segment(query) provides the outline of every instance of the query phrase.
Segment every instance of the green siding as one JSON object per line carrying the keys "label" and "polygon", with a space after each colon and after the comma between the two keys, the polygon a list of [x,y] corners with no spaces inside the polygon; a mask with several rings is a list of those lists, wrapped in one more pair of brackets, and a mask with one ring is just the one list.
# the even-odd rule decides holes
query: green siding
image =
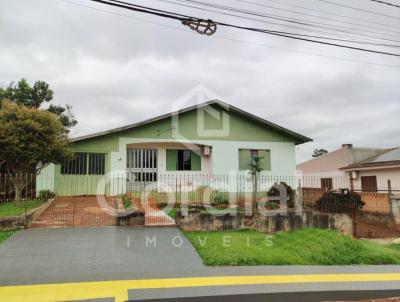
{"label": "green siding", "polygon": [[[187,139],[194,140],[214,140],[237,141],[251,141],[274,142],[292,142],[297,143],[292,137],[254,121],[235,112],[228,112],[218,106],[214,107],[219,111],[221,117],[223,111],[227,112],[229,116],[229,134],[225,137],[209,137],[199,136],[197,125],[197,110],[195,110],[180,114],[178,119],[179,127],[179,134]],[[164,119],[134,128],[105,135],[74,142],[73,146],[76,151],[92,151],[103,152],[118,151],[119,145],[119,137],[130,138],[174,139],[172,131],[172,119],[169,117]],[[222,118],[219,120],[205,112],[204,117],[206,130],[220,130],[222,126]]]}
{"label": "green siding", "polygon": [[201,171],[201,156],[197,154],[198,153],[192,151],[191,154],[191,170],[194,171]]}
{"label": "green siding", "polygon": [[169,171],[176,171],[177,169],[177,150],[167,149],[166,152],[166,170]]}
{"label": "green siding", "polygon": [[[98,182],[110,172],[110,167],[111,155],[103,150],[99,149],[90,151],[79,149],[74,148],[76,152],[99,153],[106,153],[105,166],[105,176],[101,175],[65,175],[61,174],[61,165],[57,164],[55,167],[54,191],[57,195],[62,196],[90,195],[97,195],[97,186]],[[105,189],[108,191],[109,187]]]}

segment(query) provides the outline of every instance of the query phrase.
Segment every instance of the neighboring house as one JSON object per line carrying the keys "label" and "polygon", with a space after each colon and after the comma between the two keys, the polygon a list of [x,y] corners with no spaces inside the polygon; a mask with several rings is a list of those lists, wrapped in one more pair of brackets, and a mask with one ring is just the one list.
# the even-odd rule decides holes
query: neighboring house
{"label": "neighboring house", "polygon": [[351,144],[344,144],[341,148],[316,158],[297,165],[298,176],[302,176],[303,182],[303,187],[320,188],[327,190],[345,188],[349,188],[349,180],[348,173],[340,168],[359,163],[369,158],[383,153],[390,149],[372,148],[356,148]]}
{"label": "neighboring house", "polygon": [[[296,169],[295,158],[295,145],[311,141],[311,139],[220,101],[216,100],[183,109],[177,112],[163,115],[138,123],[73,139],[73,146],[77,158],[61,165],[48,165],[37,178],[37,190],[46,189],[51,190],[60,195],[106,194],[113,195],[138,190],[143,184],[147,185],[177,175],[192,177],[203,175],[249,175],[250,161],[256,156],[261,157],[262,175],[286,176],[294,177]],[[99,184],[106,182],[103,187]]]}
{"label": "neighboring house", "polygon": [[370,192],[387,191],[389,188],[388,182],[390,179],[390,184],[392,189],[397,191],[400,190],[400,148],[394,148],[376,156],[371,157],[361,162],[342,167],[341,170],[353,176],[352,179],[353,185],[355,190],[360,190],[364,192]]}

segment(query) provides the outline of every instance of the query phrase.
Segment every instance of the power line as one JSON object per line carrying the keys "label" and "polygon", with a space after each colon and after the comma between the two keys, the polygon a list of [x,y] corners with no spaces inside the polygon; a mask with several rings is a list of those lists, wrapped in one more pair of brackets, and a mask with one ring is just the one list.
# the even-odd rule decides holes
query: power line
{"label": "power line", "polygon": [[[365,32],[357,29],[351,29],[351,28],[311,21],[307,21],[299,19],[288,19],[285,17],[277,15],[263,14],[262,13],[239,9],[227,6],[204,2],[192,0],[174,0],[176,1],[188,3],[193,3],[197,5],[201,5],[210,7],[222,10],[232,11],[254,16],[257,16],[270,19],[312,27],[316,27],[338,32],[355,35],[381,40],[384,40],[392,42],[400,42],[399,40],[367,35],[371,33],[366,32],[368,34],[362,34]],[[191,5],[173,2],[169,0],[156,0],[182,6],[220,14],[232,16],[244,19],[253,20],[260,22],[264,22],[257,19],[235,15],[230,13],[216,11],[204,8]],[[280,26],[290,27],[299,29],[299,27],[290,26],[285,24],[280,24]],[[341,28],[349,30],[355,30],[360,32],[351,32],[344,30],[338,29],[336,28]],[[305,30],[318,32],[317,31],[309,29]],[[310,24],[306,22],[316,23],[314,24]],[[385,35],[380,33],[376,34]],[[271,23],[270,21],[265,23]]]}
{"label": "power line", "polygon": [[[388,32],[396,33],[399,34],[400,32],[387,29],[380,27],[367,26],[363,24],[345,21],[318,15],[306,13],[288,9],[281,8],[264,4],[262,4],[250,1],[242,0],[235,0],[235,1],[261,7],[271,8],[273,9],[291,13],[307,16],[311,17],[316,18],[333,21],[334,22],[338,22],[362,27],[376,29]],[[376,0],[372,0],[370,1],[374,1]]]}
{"label": "power line", "polygon": [[[334,46],[349,49],[363,51],[373,53],[386,55],[400,57],[400,54],[392,53],[370,49],[363,48],[328,42],[315,40],[301,37],[293,36],[289,33],[280,33],[274,32],[264,29],[241,26],[233,24],[226,23],[213,21],[217,25],[226,27],[231,28],[239,29],[256,32],[282,37],[324,45]],[[166,18],[178,20],[182,22],[188,20],[178,16],[179,14],[167,11],[163,11],[155,9],[148,7],[142,7],[138,8],[137,5],[115,0],[109,0],[109,2],[102,0],[89,0],[91,1],[122,8],[138,12],[150,14],[155,15]],[[199,21],[204,20],[194,17],[189,17],[190,20]]]}
{"label": "power line", "polygon": [[400,8],[400,5],[395,4],[383,1],[377,0],[370,0],[370,1],[379,3],[391,6]]}
{"label": "power line", "polygon": [[[378,63],[374,62],[364,61],[341,57],[325,55],[318,53],[296,50],[260,43],[238,39],[223,36],[216,34],[213,38],[230,41],[232,42],[251,45],[281,51],[294,53],[298,53],[304,55],[312,56],[330,59],[348,62],[355,63],[371,65],[392,68],[400,69],[400,65],[395,65]],[[148,19],[139,18],[107,10],[105,10],[67,0],[59,0],[76,6],[84,7],[96,11],[125,18],[147,23],[170,29],[177,30],[182,32],[189,33],[185,28],[173,26],[158,22],[147,20]]]}
{"label": "power line", "polygon": [[[214,13],[231,16],[243,19],[281,26],[307,31],[326,34],[333,36],[343,37],[342,36],[334,33],[307,28],[290,25],[257,19],[224,12],[215,11],[205,8],[184,4],[178,3],[168,0],[157,0],[165,3],[169,3],[191,8],[197,9]],[[360,36],[367,37],[369,41],[362,41],[351,39],[346,39],[340,38],[342,39],[310,35],[301,34],[295,33],[290,33],[292,35],[315,38],[328,40],[345,42],[361,44],[368,45],[388,47],[393,47],[395,48],[400,47],[400,45],[396,45],[380,43],[372,42],[371,41],[381,40],[385,40],[393,42],[400,42],[399,40],[394,40],[371,36],[360,34],[355,34]],[[279,33],[279,31],[274,31],[270,31]],[[184,0],[177,0],[180,1],[186,1]],[[374,38],[375,40],[370,40]]]}
{"label": "power line", "polygon": [[281,5],[300,8],[304,10],[306,10],[320,13],[324,14],[338,17],[353,20],[355,20],[368,23],[369,24],[374,24],[392,28],[394,26],[382,23],[381,23],[374,21],[368,20],[352,17],[347,16],[325,11],[323,10],[319,10],[312,8],[307,7],[294,4],[290,4],[285,2],[281,2],[276,0],[265,0],[267,1]]}
{"label": "power line", "polygon": [[337,3],[326,0],[319,0],[319,1],[333,5],[348,8],[354,10],[360,11],[376,15],[378,15],[394,19],[399,20],[400,20],[400,18],[389,15],[376,12],[359,8]]}

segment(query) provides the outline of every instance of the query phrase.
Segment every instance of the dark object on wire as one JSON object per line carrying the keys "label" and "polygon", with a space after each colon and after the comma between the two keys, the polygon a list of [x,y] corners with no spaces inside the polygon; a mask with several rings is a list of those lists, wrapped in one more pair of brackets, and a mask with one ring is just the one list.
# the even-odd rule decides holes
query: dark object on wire
{"label": "dark object on wire", "polygon": [[217,29],[217,24],[211,20],[210,19],[206,20],[198,19],[193,19],[192,18],[188,19],[182,20],[182,24],[199,33],[200,34],[209,36],[215,33]]}
{"label": "dark object on wire", "polygon": [[[248,27],[225,23],[216,21],[211,21],[216,25],[225,27],[238,29],[250,31],[272,35],[303,41],[325,45],[333,46],[350,49],[380,54],[393,56],[400,57],[400,54],[381,51],[371,49],[367,49],[359,47],[355,47],[342,44],[332,43],[318,40],[299,37],[292,33],[280,32],[257,28]],[[160,17],[178,20],[182,22],[186,20],[195,20],[196,22],[203,19],[196,18],[191,16],[184,15],[168,11],[156,9],[149,7],[141,6],[127,2],[122,1],[118,0],[89,0],[91,1],[122,8],[138,12],[143,13],[159,16]],[[212,30],[208,29],[206,31],[212,34]],[[209,28],[212,28],[211,24]],[[324,0],[318,0],[321,1],[326,1]]]}

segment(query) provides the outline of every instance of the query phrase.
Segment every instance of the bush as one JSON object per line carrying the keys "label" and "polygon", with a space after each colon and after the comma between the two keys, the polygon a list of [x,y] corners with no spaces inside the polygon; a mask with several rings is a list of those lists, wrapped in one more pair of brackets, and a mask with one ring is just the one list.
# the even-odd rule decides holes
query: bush
{"label": "bush", "polygon": [[122,197],[121,197],[124,208],[124,209],[128,209],[128,208],[132,207],[133,203],[132,202],[132,198],[131,198],[127,195],[122,195]]}
{"label": "bush", "polygon": [[265,203],[265,208],[268,210],[276,210],[280,208],[279,202],[275,201],[269,201]]}
{"label": "bush", "polygon": [[[284,186],[286,190],[289,200],[287,201],[287,205],[289,208],[293,208],[295,207],[296,195],[296,191],[291,188],[287,183],[283,182],[279,183]],[[267,193],[267,196],[270,197],[279,197],[280,193],[278,189],[274,186],[272,186]],[[275,202],[278,204],[278,201]]]}
{"label": "bush", "polygon": [[225,192],[219,192],[218,190],[214,190],[211,194],[211,204],[214,205],[228,205],[229,203],[229,193]]}
{"label": "bush", "polygon": [[37,194],[37,198],[41,200],[48,200],[55,197],[56,195],[55,193],[49,190],[42,190]]}
{"label": "bush", "polygon": [[335,192],[329,192],[324,194],[316,203],[316,207],[318,211],[326,213],[351,213],[355,210],[361,209],[366,204],[362,200],[360,195],[355,192],[351,192],[347,190],[343,190],[339,193]]}

